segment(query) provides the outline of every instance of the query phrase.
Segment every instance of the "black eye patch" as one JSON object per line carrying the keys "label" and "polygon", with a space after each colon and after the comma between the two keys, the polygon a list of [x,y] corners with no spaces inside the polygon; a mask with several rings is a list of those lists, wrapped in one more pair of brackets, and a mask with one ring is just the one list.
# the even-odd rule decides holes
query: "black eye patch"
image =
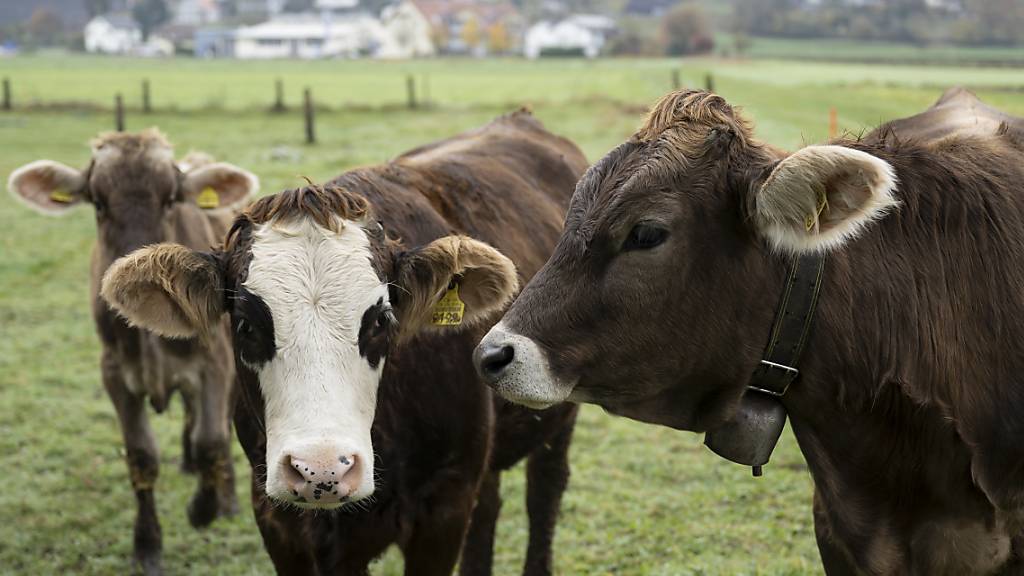
{"label": "black eye patch", "polygon": [[376,369],[379,365],[382,358],[386,356],[393,333],[397,326],[397,322],[389,304],[385,304],[382,298],[365,311],[362,317],[358,337],[358,346],[360,355],[366,358],[372,369]]}
{"label": "black eye patch", "polygon": [[276,344],[272,314],[263,299],[243,288],[239,288],[235,296],[231,317],[233,346],[237,357],[245,364],[258,366],[272,360],[276,353]]}

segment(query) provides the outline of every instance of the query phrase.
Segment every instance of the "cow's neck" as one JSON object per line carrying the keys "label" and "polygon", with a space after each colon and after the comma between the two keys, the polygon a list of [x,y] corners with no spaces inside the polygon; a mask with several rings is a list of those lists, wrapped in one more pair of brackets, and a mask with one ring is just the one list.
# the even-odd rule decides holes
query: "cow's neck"
{"label": "cow's neck", "polygon": [[[972,481],[971,455],[951,421],[947,403],[943,402],[945,381],[934,379],[932,397],[922,396],[921,381],[907,378],[938,375],[929,369],[927,355],[911,343],[920,342],[920,322],[907,322],[906,299],[885,291],[898,289],[875,280],[879,277],[861,258],[853,261],[848,254],[836,254],[830,261],[822,291],[813,337],[805,352],[800,379],[790,387],[783,399],[793,430],[815,482],[816,514],[822,515],[834,534],[863,565],[878,556],[877,549],[894,546],[891,536],[905,528],[936,522],[953,531],[954,517],[983,523],[991,520],[992,506]],[[892,550],[891,561],[900,564],[902,554]]]}

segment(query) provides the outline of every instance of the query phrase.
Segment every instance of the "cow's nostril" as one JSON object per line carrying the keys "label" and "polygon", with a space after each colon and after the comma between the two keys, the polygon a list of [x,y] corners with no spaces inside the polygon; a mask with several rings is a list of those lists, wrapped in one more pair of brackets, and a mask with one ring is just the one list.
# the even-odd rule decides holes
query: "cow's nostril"
{"label": "cow's nostril", "polygon": [[308,466],[303,461],[291,456],[284,458],[281,466],[283,478],[289,487],[299,486],[306,483],[308,474],[304,469],[308,470]]}
{"label": "cow's nostril", "polygon": [[496,377],[500,375],[508,365],[512,363],[515,355],[514,348],[510,345],[485,347],[481,352],[480,364],[485,374],[492,377]]}

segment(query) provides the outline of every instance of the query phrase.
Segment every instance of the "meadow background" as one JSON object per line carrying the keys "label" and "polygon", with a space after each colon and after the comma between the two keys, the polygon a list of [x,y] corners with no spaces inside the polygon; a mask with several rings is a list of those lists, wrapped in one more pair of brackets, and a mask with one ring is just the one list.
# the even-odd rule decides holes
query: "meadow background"
{"label": "meadow background", "polygon": [[[355,166],[383,162],[409,148],[471,128],[521,106],[529,106],[550,130],[576,141],[592,162],[629,136],[651,103],[670,89],[673,69],[685,86],[701,86],[712,72],[716,91],[744,109],[762,140],[791,149],[827,139],[829,108],[836,108],[839,127],[857,134],[885,120],[925,110],[948,86],[964,84],[993,106],[1024,116],[1024,68],[963,67],[939,50],[922,56],[905,46],[896,60],[929,62],[925,65],[879,63],[885,51],[857,52],[857,45],[784,42],[754,45],[755,59],[610,59],[593,61],[441,60],[402,63],[330,61],[311,62],[161,61],[43,54],[0,60],[0,75],[12,79],[15,110],[0,113],[0,176],[36,159],[49,158],[84,168],[89,158],[88,139],[113,127],[113,93],[124,93],[128,131],[158,125],[176,144],[179,155],[196,148],[257,172],[265,194],[300,185],[302,176],[323,181]],[[0,574],[122,574],[129,571],[134,507],[116,418],[98,377],[98,347],[87,303],[88,256],[94,235],[93,215],[87,207],[59,220],[37,215],[0,195],[0,479]],[[557,574],[820,574],[811,518],[812,481],[788,430],[762,478],[752,479],[748,469],[723,461],[701,446],[701,436],[635,423],[584,407],[572,450],[573,477],[565,498],[555,546]],[[248,507],[249,467],[235,445],[240,515],[197,532],[188,525],[184,508],[196,480],[178,472],[183,407],[176,400],[165,415],[152,418],[162,451],[157,496],[164,537],[164,567],[168,574],[256,575],[273,573]],[[518,573],[525,552],[526,530],[522,469],[504,476],[495,575]],[[317,145],[304,145],[299,96],[309,86],[317,102]],[[430,107],[405,109],[405,80],[414,75],[422,99],[429,86]],[[284,80],[288,112],[269,113],[276,78]],[[401,557],[393,551],[374,567],[375,574],[401,574]],[[150,80],[154,113],[143,116],[139,108],[141,79]],[[1007,53],[978,51],[970,61],[1006,60]],[[812,62],[831,49],[848,63]]]}

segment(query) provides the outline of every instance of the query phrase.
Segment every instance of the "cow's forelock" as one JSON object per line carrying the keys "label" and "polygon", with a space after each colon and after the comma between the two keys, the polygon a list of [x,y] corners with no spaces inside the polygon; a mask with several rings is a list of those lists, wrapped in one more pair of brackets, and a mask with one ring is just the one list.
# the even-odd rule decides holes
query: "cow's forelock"
{"label": "cow's forelock", "polygon": [[[376,273],[370,235],[359,222],[341,220],[334,231],[322,227],[308,217],[252,225],[248,240],[249,264],[236,296],[258,302],[270,315],[262,325],[252,322],[235,327],[235,347],[240,359],[258,377],[267,436],[267,492],[273,497],[292,496],[281,463],[302,456],[303,451],[338,452],[332,458],[355,455],[363,461],[361,487],[350,497],[356,499],[373,492],[371,430],[390,319],[387,284]],[[247,342],[268,341],[266,330],[272,331],[274,353],[251,359],[245,356]],[[254,346],[251,353],[258,354],[262,347]]]}

